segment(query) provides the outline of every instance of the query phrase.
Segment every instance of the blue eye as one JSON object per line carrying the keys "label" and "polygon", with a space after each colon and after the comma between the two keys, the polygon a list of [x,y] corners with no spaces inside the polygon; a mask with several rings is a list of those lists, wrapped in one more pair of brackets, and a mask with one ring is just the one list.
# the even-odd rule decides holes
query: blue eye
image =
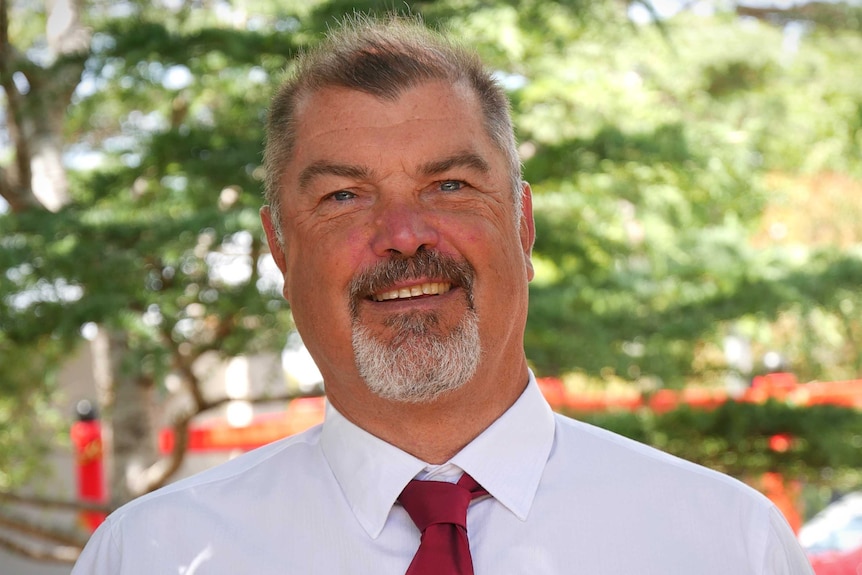
{"label": "blue eye", "polygon": [[443,191],[456,191],[460,190],[463,186],[463,182],[459,181],[445,181],[440,183],[440,189]]}
{"label": "blue eye", "polygon": [[352,199],[356,197],[354,193],[344,190],[343,190],[332,193],[329,197],[338,202],[344,201]]}

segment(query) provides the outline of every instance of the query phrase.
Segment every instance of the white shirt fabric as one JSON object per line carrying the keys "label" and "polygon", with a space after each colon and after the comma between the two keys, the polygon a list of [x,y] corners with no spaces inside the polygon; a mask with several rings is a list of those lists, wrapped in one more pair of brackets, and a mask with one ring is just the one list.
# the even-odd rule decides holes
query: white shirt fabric
{"label": "white shirt fabric", "polygon": [[431,466],[356,427],[330,406],[323,424],[301,434],[264,446],[222,465],[139,498],[113,513],[92,537],[73,570],[72,575],[404,574],[419,544],[420,533],[395,499],[411,478],[455,481],[466,470],[492,495],[473,502],[468,512],[468,532],[476,575],[525,574],[644,575],[813,575],[812,570],[782,515],[767,499],[738,481],[606,431],[553,413],[531,375],[528,387],[513,407],[444,466]]}

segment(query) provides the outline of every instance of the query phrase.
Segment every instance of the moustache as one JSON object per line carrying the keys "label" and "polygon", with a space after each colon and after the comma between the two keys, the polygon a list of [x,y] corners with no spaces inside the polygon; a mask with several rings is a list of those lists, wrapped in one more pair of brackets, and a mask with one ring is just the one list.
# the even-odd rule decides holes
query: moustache
{"label": "moustache", "polygon": [[389,288],[399,282],[422,279],[431,279],[437,281],[447,281],[455,287],[461,287],[467,295],[469,306],[473,307],[472,289],[476,271],[468,261],[422,248],[411,257],[394,256],[360,272],[351,282],[349,287],[351,311],[355,318],[358,302]]}

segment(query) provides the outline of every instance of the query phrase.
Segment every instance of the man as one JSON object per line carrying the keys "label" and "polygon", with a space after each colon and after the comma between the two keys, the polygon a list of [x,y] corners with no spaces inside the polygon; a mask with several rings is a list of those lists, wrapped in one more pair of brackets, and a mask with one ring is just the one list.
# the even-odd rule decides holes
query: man
{"label": "man", "polygon": [[[812,573],[786,522],[768,501],[737,481],[551,412],[527,367],[523,344],[534,233],[529,185],[522,183],[506,98],[476,57],[411,22],[351,20],[318,49],[303,57],[272,103],[266,153],[268,206],[261,214],[298,330],[324,376],[328,402],[325,424],[138,499],[113,514],[93,537],[73,574],[259,574],[474,573],[724,575],[793,575]],[[413,503],[429,484],[432,491],[459,492],[466,519],[437,519],[426,529]],[[440,545],[435,561],[460,563],[452,568],[426,562],[434,544]],[[432,515],[445,505],[429,498],[425,504]],[[454,542],[441,543],[445,531]]]}

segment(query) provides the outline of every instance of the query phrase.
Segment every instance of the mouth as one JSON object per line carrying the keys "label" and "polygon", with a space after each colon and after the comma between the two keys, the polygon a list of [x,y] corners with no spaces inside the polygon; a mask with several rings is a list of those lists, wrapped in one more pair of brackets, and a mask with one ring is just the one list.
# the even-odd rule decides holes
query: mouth
{"label": "mouth", "polygon": [[404,299],[409,299],[426,296],[433,296],[445,294],[453,288],[452,284],[448,282],[426,282],[378,292],[371,295],[370,299],[376,302],[380,302]]}
{"label": "mouth", "polygon": [[349,288],[349,301],[351,317],[357,319],[361,302],[394,306],[388,310],[400,309],[414,304],[418,306],[433,305],[435,297],[444,297],[448,300],[453,293],[464,291],[468,307],[473,308],[472,288],[476,272],[467,261],[424,249],[409,258],[391,258],[359,273],[351,282]]}

